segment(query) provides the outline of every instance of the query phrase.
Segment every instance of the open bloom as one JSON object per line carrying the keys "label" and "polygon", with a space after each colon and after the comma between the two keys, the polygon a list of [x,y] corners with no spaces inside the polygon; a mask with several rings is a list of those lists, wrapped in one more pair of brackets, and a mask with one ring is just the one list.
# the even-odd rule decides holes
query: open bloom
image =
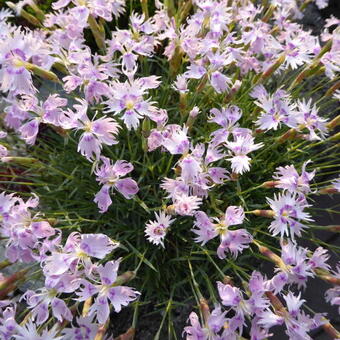
{"label": "open bloom", "polygon": [[274,200],[266,198],[275,215],[274,219],[269,228],[269,229],[274,236],[281,234],[280,235],[282,239],[284,235],[289,236],[294,240],[294,235],[301,236],[301,232],[306,226],[299,221],[312,221],[309,213],[304,212],[305,208],[309,207],[304,197],[300,196],[300,197],[294,194],[287,193],[285,194],[279,194],[278,196],[274,196]]}
{"label": "open bloom", "polygon": [[210,110],[209,122],[217,124],[222,127],[212,133],[212,145],[218,145],[225,142],[228,138],[231,132],[238,126],[237,123],[242,115],[242,111],[237,105],[233,105],[226,107],[222,107],[221,110],[214,108]]}
{"label": "open bloom", "polygon": [[117,276],[120,260],[115,261],[110,261],[105,263],[105,265],[100,265],[95,269],[99,276],[99,282],[94,284],[86,280],[81,280],[81,289],[77,292],[78,296],[77,301],[84,301],[93,296],[96,296],[94,302],[90,308],[89,312],[89,316],[95,315],[99,323],[101,324],[105,323],[109,316],[110,313],[109,302],[117,313],[121,311],[122,306],[127,306],[130,302],[135,300],[140,293],[129,287],[118,284],[116,285]]}
{"label": "open bloom", "polygon": [[150,242],[156,245],[157,245],[161,244],[164,248],[164,242],[163,242],[169,227],[174,221],[171,217],[167,215],[162,211],[159,214],[155,213],[156,219],[156,221],[150,221],[146,224],[145,233],[148,240]]}
{"label": "open bloom", "polygon": [[[103,259],[111,252],[118,247],[119,243],[113,241],[107,236],[103,234],[81,234],[73,231],[68,237],[64,246],[58,244],[51,250],[50,255],[45,256],[42,262],[43,271],[47,281],[47,285],[62,292],[68,292],[73,291],[75,286],[77,286],[77,281],[74,276],[83,273],[86,275],[90,275],[95,266],[93,263],[91,258]],[[72,278],[73,282],[69,280]]]}
{"label": "open bloom", "polygon": [[307,172],[306,169],[307,164],[311,162],[309,160],[302,165],[301,175],[299,175],[297,171],[293,165],[282,167],[278,167],[276,172],[273,177],[275,179],[279,182],[274,186],[284,189],[291,193],[299,193],[306,194],[310,192],[309,182],[314,178],[315,174],[315,170],[312,172]]}
{"label": "open bloom", "polygon": [[[318,110],[316,104],[312,105],[312,99],[306,101],[304,98],[302,101],[298,101],[297,107],[298,111],[297,119],[299,124],[299,130],[307,129],[310,133],[306,136],[310,140],[320,140],[321,138],[325,138],[326,134],[327,134],[326,119],[322,118],[318,115]],[[319,134],[318,136],[317,131]]]}
{"label": "open bloom", "polygon": [[72,327],[63,329],[62,334],[63,332],[63,339],[66,340],[89,340],[94,339],[97,333],[99,326],[100,325],[93,322],[93,317],[88,316],[86,317],[79,317],[76,319],[77,323],[77,325],[72,325]]}
{"label": "open bloom", "polygon": [[281,257],[282,262],[280,264],[275,270],[276,273],[271,280],[267,281],[267,288],[274,291],[275,294],[281,292],[286,284],[295,284],[299,287],[306,287],[307,279],[315,276],[314,271],[317,268],[329,270],[329,265],[326,263],[329,257],[326,250],[319,246],[314,252],[310,258],[308,255],[308,249],[298,246],[290,241],[284,241],[281,245],[282,250]]}
{"label": "open bloom", "polygon": [[[210,219],[204,212],[200,211],[195,213],[195,224],[196,229],[191,229],[197,236],[195,241],[203,244],[219,235],[221,242],[217,250],[217,256],[221,259],[226,257],[226,251],[228,251],[235,257],[244,249],[249,247],[249,244],[252,240],[252,236],[248,233],[246,229],[241,229],[231,230],[230,226],[242,224],[244,219],[244,212],[242,207],[233,206],[229,206],[226,210],[224,215],[220,218]],[[216,223],[212,223],[215,219]]]}
{"label": "open bloom", "polygon": [[43,288],[35,292],[30,290],[26,291],[22,298],[26,300],[28,306],[31,310],[33,318],[35,319],[36,323],[40,325],[48,319],[49,315],[49,307],[51,307],[52,315],[61,323],[63,319],[71,321],[73,317],[71,312],[67,306],[64,300],[57,297],[57,290],[50,290]]}
{"label": "open bloom", "polygon": [[280,315],[276,314],[269,310],[267,310],[260,314],[260,318],[258,322],[261,326],[268,329],[272,327],[272,326],[285,324],[286,328],[286,333],[290,339],[304,339],[309,340],[313,339],[307,333],[318,326],[323,322],[318,321],[318,316],[316,315],[314,319],[305,314],[301,309],[301,307],[306,300],[301,299],[301,293],[296,296],[291,292],[287,292],[289,293],[283,296],[287,307]]}
{"label": "open bloom", "polygon": [[137,193],[139,189],[137,184],[131,177],[125,178],[120,178],[133,171],[133,165],[125,160],[118,160],[113,165],[111,160],[105,157],[101,157],[102,163],[101,165],[96,167],[95,173],[97,177],[98,182],[103,185],[100,191],[95,196],[94,202],[97,203],[101,213],[105,213],[112,202],[110,195],[110,189],[113,187],[123,195],[126,199],[130,199]]}
{"label": "open bloom", "polygon": [[115,137],[117,135],[119,128],[119,124],[114,119],[106,117],[105,116],[91,121],[87,115],[88,104],[83,100],[79,100],[79,104],[74,105],[77,113],[68,112],[69,117],[70,117],[68,121],[63,123],[65,128],[76,128],[83,131],[78,144],[78,151],[89,160],[99,159],[101,153],[102,145],[113,145],[118,143]]}
{"label": "open bloom", "polygon": [[110,93],[108,95],[110,99],[106,102],[107,108],[106,112],[112,112],[117,115],[123,112],[122,119],[129,130],[133,129],[137,129],[140,123],[140,120],[147,116],[152,115],[153,108],[149,101],[143,99],[143,97],[146,93],[146,91],[149,87],[147,83],[142,83],[141,80],[136,80],[134,81],[121,83],[117,82],[113,83]]}
{"label": "open bloom", "polygon": [[14,94],[32,94],[36,92],[36,90],[33,84],[31,73],[26,68],[26,63],[31,62],[37,62],[37,65],[48,70],[51,66],[53,64],[54,58],[48,55],[50,52],[41,35],[35,35],[30,32],[24,33],[24,31],[17,29],[10,32],[4,37],[2,37],[2,43],[0,47],[0,90],[4,92],[10,91]]}
{"label": "open bloom", "polygon": [[263,145],[262,143],[256,144],[254,142],[254,137],[248,134],[244,136],[242,135],[236,135],[235,141],[231,142],[227,142],[226,145],[232,153],[232,157],[228,159],[232,162],[231,163],[232,170],[236,173],[241,174],[246,171],[250,171],[250,158],[246,155],[249,153],[262,147]]}
{"label": "open bloom", "polygon": [[277,90],[273,95],[269,95],[263,86],[264,85],[257,85],[250,95],[258,101],[254,102],[262,109],[262,113],[256,122],[256,125],[262,130],[271,130],[269,129],[277,130],[281,123],[283,123],[290,127],[296,127],[297,123],[295,109],[295,105],[291,103],[291,99],[287,92],[281,89]]}

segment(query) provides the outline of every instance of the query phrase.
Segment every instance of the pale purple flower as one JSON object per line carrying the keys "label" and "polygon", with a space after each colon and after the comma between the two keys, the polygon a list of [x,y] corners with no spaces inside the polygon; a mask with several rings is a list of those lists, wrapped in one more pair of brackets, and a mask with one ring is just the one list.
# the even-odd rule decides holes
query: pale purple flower
{"label": "pale purple flower", "polygon": [[273,177],[279,183],[274,186],[286,190],[291,193],[296,193],[309,194],[310,190],[309,182],[314,178],[315,174],[315,170],[312,172],[307,172],[306,169],[307,164],[311,162],[310,160],[303,163],[301,171],[301,176],[297,171],[293,165],[282,167],[278,167],[276,172]]}
{"label": "pale purple flower", "polygon": [[112,164],[112,162],[109,158],[101,157],[102,163],[99,167],[99,165],[95,168],[96,179],[99,183],[103,185],[100,191],[95,196],[94,202],[97,203],[101,213],[105,213],[112,202],[110,198],[110,188],[113,187],[123,195],[126,199],[130,199],[137,193],[139,189],[137,183],[131,178],[120,178],[133,171],[133,165],[125,160],[119,160]]}
{"label": "pale purple flower", "polygon": [[[238,253],[243,251],[243,249],[248,248],[250,243],[252,242],[252,236],[244,229],[231,230],[229,227],[235,225],[242,224],[244,219],[244,212],[242,207],[233,206],[229,206],[226,210],[225,214],[220,218],[216,218],[212,219],[203,212],[199,211],[195,213],[195,219],[194,226],[198,229],[191,229],[197,236],[195,239],[196,242],[202,242],[203,245],[210,240],[219,235],[221,242],[217,250],[218,257],[222,259],[226,257],[225,251],[229,251],[234,257],[237,257]],[[216,223],[212,223],[215,219]]]}
{"label": "pale purple flower", "polygon": [[323,9],[327,7],[329,3],[329,0],[315,0],[315,2],[316,4],[319,9]]}
{"label": "pale purple flower", "polygon": [[235,287],[232,286],[228,284],[224,284],[221,282],[217,282],[217,286],[219,294],[220,297],[224,306],[232,307],[236,309],[240,306],[240,304],[243,300],[243,295],[239,288]]}
{"label": "pale purple flower", "polygon": [[195,242],[200,243],[203,245],[218,235],[217,231],[213,223],[213,221],[205,212],[201,211],[197,211],[194,215],[195,219],[194,226],[197,228],[191,230],[198,236],[195,238]]}
{"label": "pale purple flower", "polygon": [[213,122],[223,127],[215,131],[211,134],[212,138],[212,145],[218,145],[227,141],[230,134],[234,129],[234,128],[238,126],[237,122],[238,122],[242,115],[242,111],[239,107],[235,105],[230,106],[221,108],[221,110],[214,108],[210,110],[209,122]]}
{"label": "pale purple flower", "polygon": [[330,257],[328,253],[327,249],[321,248],[323,247],[318,247],[313,253],[311,258],[309,259],[308,263],[311,267],[312,269],[319,268],[327,270],[330,270],[330,266],[326,263]]}
{"label": "pale purple flower", "polygon": [[202,327],[199,321],[198,315],[194,312],[190,312],[189,318],[191,326],[187,326],[183,329],[186,334],[186,340],[208,340],[208,329]]}
{"label": "pale purple flower", "polygon": [[99,325],[95,323],[93,323],[93,317],[89,316],[85,317],[79,316],[81,317],[77,317],[77,325],[72,325],[72,328],[64,328],[62,332],[63,336],[63,340],[90,340],[94,339],[98,331]]}
{"label": "pale purple flower", "polygon": [[216,71],[211,74],[210,83],[217,93],[221,93],[225,92],[230,89],[231,79],[220,72]]}
{"label": "pale purple flower", "polygon": [[208,319],[208,321],[207,323],[209,328],[212,332],[217,333],[222,329],[225,324],[227,320],[225,316],[227,313],[227,311],[222,312],[221,306],[218,303],[212,311]]}
{"label": "pale purple flower", "polygon": [[190,143],[187,135],[187,131],[188,131],[186,127],[183,127],[183,128],[178,125],[171,125],[173,126],[169,126],[167,130],[162,134],[163,136],[162,146],[163,146],[172,154],[182,154],[186,153],[189,149]]}
{"label": "pale purple flower", "polygon": [[1,67],[0,72],[0,90],[4,92],[10,91],[14,94],[34,94],[36,90],[32,82],[31,72],[26,69],[26,63],[29,62],[34,64],[48,71],[56,58],[50,56],[51,51],[44,38],[44,34],[35,34],[29,30],[25,31],[18,29],[12,30],[2,38],[3,42],[0,47],[0,63]]}
{"label": "pale purple flower", "polygon": [[[328,289],[325,294],[326,301],[330,303],[332,305],[339,306],[338,308],[339,314],[340,312],[340,286],[335,286],[335,287]],[[340,279],[340,262],[338,262],[338,264],[335,270],[331,272],[332,276],[338,279]]]}
{"label": "pale purple flower", "polygon": [[76,0],[59,0],[53,3],[53,9],[58,10],[67,6],[72,2],[77,6],[86,6],[89,10],[92,15],[96,17],[98,16],[108,21],[112,21],[112,14],[117,18],[124,12],[125,0],[114,0],[116,1],[110,0],[105,1],[97,0],[91,0],[84,2]]}
{"label": "pale purple flower", "polygon": [[238,254],[244,250],[244,249],[248,248],[253,239],[250,233],[244,229],[240,229],[236,230],[230,230],[225,234],[221,236],[221,243],[217,250],[217,254],[220,259],[226,258],[225,252],[228,251],[232,254],[235,259]]}
{"label": "pale purple flower", "polygon": [[31,310],[32,316],[36,323],[40,325],[48,319],[49,315],[49,307],[51,307],[52,314],[60,323],[64,320],[71,321],[73,317],[71,312],[64,301],[57,297],[57,291],[53,290],[48,290],[45,288],[41,288],[36,292],[29,290],[24,293],[21,298],[25,300]]}
{"label": "pale purple flower", "polygon": [[181,94],[184,94],[188,92],[187,81],[187,79],[183,76],[185,75],[178,75],[175,82],[174,83],[173,88]]}
{"label": "pale purple flower", "polygon": [[147,87],[143,86],[140,81],[134,80],[135,81],[121,83],[117,82],[113,83],[110,91],[108,94],[109,100],[105,102],[107,107],[106,112],[112,112],[117,115],[123,112],[122,119],[129,130],[138,128],[141,119],[151,114],[151,103],[143,98],[146,93]]}
{"label": "pale purple flower", "polygon": [[189,184],[194,181],[197,180],[198,176],[203,172],[203,170],[200,164],[199,160],[192,156],[193,155],[189,155],[180,160],[181,161],[177,164],[180,166],[181,170],[181,178],[183,179],[184,183]]}
{"label": "pale purple flower", "polygon": [[232,330],[236,331],[238,329],[241,335],[242,333],[243,327],[245,324],[245,316],[250,316],[252,312],[250,307],[249,300],[244,300],[242,292],[239,288],[232,286],[228,284],[224,284],[221,282],[217,282],[217,286],[220,297],[223,305],[229,307],[235,311],[235,315],[229,320],[229,324]]}
{"label": "pale purple flower", "polygon": [[256,124],[261,130],[271,130],[269,129],[277,130],[279,126],[283,123],[290,127],[297,127],[297,122],[295,109],[295,105],[291,103],[291,99],[287,92],[281,89],[277,90],[273,95],[269,95],[263,86],[264,85],[257,85],[251,93],[251,96],[258,100],[254,103],[262,109],[262,112],[259,118],[257,119]]}
{"label": "pale purple flower", "polygon": [[[327,119],[321,118],[318,114],[318,110],[316,104],[312,105],[312,98],[307,101],[304,99],[302,101],[298,101],[297,106],[297,120],[299,124],[299,128],[302,132],[305,127],[309,131],[308,140],[319,140],[326,137],[327,131],[326,123]],[[317,131],[320,135],[318,137]]]}
{"label": "pale purple flower", "polygon": [[73,127],[84,131],[80,138],[78,146],[78,151],[89,160],[92,161],[94,158],[99,159],[101,153],[102,145],[113,145],[119,142],[115,139],[119,129],[118,123],[113,119],[105,116],[91,121],[86,114],[88,106],[84,100],[79,100],[79,104],[74,105],[77,113],[69,112],[70,117],[69,122],[65,123],[65,127]]}
{"label": "pale purple flower", "polygon": [[39,131],[39,127],[40,119],[38,118],[36,118],[29,121],[20,127],[19,132],[21,136],[22,140],[23,138],[27,144],[31,145],[35,144],[36,139]]}
{"label": "pale purple flower", "polygon": [[38,204],[39,201],[37,197],[32,197],[25,202],[21,199],[10,195],[0,194],[0,202],[2,201],[3,205],[0,209],[0,215],[2,215],[2,220],[0,226],[0,231],[1,235],[7,238],[6,251],[7,258],[12,262],[18,261],[29,262],[33,261],[33,250],[35,250],[43,240],[55,235],[56,231],[48,222],[43,220],[39,213],[32,216],[31,208],[35,208]]}
{"label": "pale purple flower", "polygon": [[63,338],[62,336],[58,336],[58,329],[56,325],[51,328],[50,330],[46,329],[44,329],[40,332],[38,332],[37,326],[30,320],[28,320],[28,322],[22,325],[17,325],[15,339],[18,340],[62,340]]}
{"label": "pale purple flower", "polygon": [[231,158],[230,158],[232,170],[236,173],[241,174],[245,172],[250,170],[250,158],[246,155],[249,153],[262,147],[263,145],[262,143],[256,144],[254,142],[254,138],[250,135],[243,136],[238,134],[235,138],[235,141],[231,142],[227,141],[226,145],[231,152],[233,153]]}
{"label": "pale purple flower", "polygon": [[17,324],[15,320],[15,316],[16,308],[15,304],[11,303],[11,301],[7,300],[2,300],[0,303],[0,335],[1,339],[7,340],[12,339],[12,337],[16,334]]}
{"label": "pale purple flower", "polygon": [[286,333],[290,339],[304,339],[309,340],[313,339],[307,333],[315,327],[314,322],[309,316],[305,315],[301,309],[301,307],[306,300],[300,299],[301,293],[296,296],[291,292],[288,292],[288,294],[283,296],[287,306],[287,311],[281,316],[274,316],[272,312],[267,311],[260,315],[259,323],[267,328],[275,325],[284,323],[286,327]]}
{"label": "pale purple flower", "polygon": [[313,221],[311,218],[309,213],[304,212],[305,208],[309,207],[304,197],[299,197],[295,194],[286,193],[284,194],[280,194],[272,199],[267,198],[267,200],[275,214],[274,219],[269,228],[270,232],[275,236],[279,234],[282,239],[284,236],[291,237],[294,241],[295,235],[301,236],[301,231],[307,226],[299,221]]}
{"label": "pale purple flower", "polygon": [[94,302],[90,308],[89,312],[89,316],[96,315],[97,320],[101,324],[105,323],[109,316],[110,311],[109,304],[110,302],[117,313],[121,311],[122,306],[127,306],[130,302],[135,300],[140,293],[129,287],[123,286],[116,286],[115,283],[120,262],[120,260],[115,261],[111,261],[104,263],[106,264],[97,266],[96,270],[100,278],[100,283],[96,284],[93,284],[88,281],[84,280],[81,283],[81,290],[77,292],[78,296],[77,301],[85,301],[90,297],[96,295]]}
{"label": "pale purple flower", "polygon": [[169,226],[175,221],[170,216],[165,214],[162,210],[159,214],[155,213],[156,219],[156,221],[150,221],[146,224],[145,231],[146,236],[148,241],[156,245],[162,245],[164,248],[164,239],[168,230]]}
{"label": "pale purple flower", "polygon": [[103,234],[81,234],[73,231],[69,236],[64,246],[52,251],[50,255],[46,257],[42,263],[43,265],[43,270],[46,277],[53,277],[66,274],[67,272],[76,273],[83,267],[87,273],[92,272],[93,266],[91,261],[91,257],[102,259],[119,246],[119,243],[113,241],[107,236]]}

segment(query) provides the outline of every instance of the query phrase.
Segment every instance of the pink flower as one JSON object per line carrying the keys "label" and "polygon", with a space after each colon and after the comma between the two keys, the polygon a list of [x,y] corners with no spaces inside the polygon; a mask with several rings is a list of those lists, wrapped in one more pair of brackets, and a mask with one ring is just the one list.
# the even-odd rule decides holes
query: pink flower
{"label": "pink flower", "polygon": [[77,324],[78,325],[72,325],[72,328],[64,328],[62,332],[64,340],[89,340],[94,339],[98,331],[99,326],[100,325],[93,322],[93,317],[88,316],[84,317],[81,316],[76,318]]}
{"label": "pink flower", "polygon": [[156,221],[150,221],[146,224],[145,233],[148,241],[156,245],[162,245],[164,248],[164,239],[168,230],[169,226],[174,222],[174,219],[171,219],[171,217],[167,215],[162,211],[159,214],[155,213],[156,219]]}
{"label": "pink flower", "polygon": [[130,199],[137,193],[139,189],[137,183],[133,179],[129,178],[120,178],[133,170],[133,165],[123,160],[118,160],[113,165],[111,160],[105,157],[101,157],[102,163],[101,165],[96,167],[95,172],[98,182],[104,186],[100,190],[95,197],[94,202],[97,203],[101,213],[105,213],[112,202],[110,198],[110,188],[113,187],[123,195],[126,199]]}
{"label": "pink flower", "polygon": [[235,225],[242,224],[244,219],[244,212],[242,207],[230,206],[226,209],[225,215],[220,218],[213,218],[218,223],[213,223],[213,219],[209,218],[204,212],[200,211],[195,213],[195,227],[198,229],[191,229],[197,236],[195,240],[197,242],[202,242],[203,245],[210,240],[219,235],[221,242],[217,250],[218,257],[222,259],[226,257],[225,251],[229,251],[235,257],[246,248],[248,248],[250,243],[252,242],[252,236],[244,229],[232,230],[228,227]]}
{"label": "pink flower", "polygon": [[309,182],[314,178],[315,174],[315,170],[312,172],[306,172],[306,165],[312,161],[307,161],[302,165],[301,175],[299,175],[297,171],[293,165],[290,166],[280,167],[277,168],[277,172],[274,174],[273,178],[279,182],[274,186],[284,189],[291,193],[299,193],[306,194],[310,192]]}
{"label": "pink flower", "polygon": [[87,104],[84,100],[79,100],[80,104],[74,106],[77,110],[76,114],[70,114],[70,120],[68,124],[71,124],[71,126],[84,131],[80,139],[78,146],[78,151],[89,160],[92,161],[94,157],[99,160],[102,147],[102,144],[109,145],[113,145],[118,143],[115,137],[118,132],[119,126],[113,118],[102,117],[96,120],[91,120],[88,118],[86,113],[87,109]]}
{"label": "pink flower", "polygon": [[279,235],[279,233],[282,239],[284,235],[289,236],[294,240],[294,235],[301,236],[301,232],[306,226],[299,221],[312,221],[310,214],[303,211],[305,208],[309,207],[304,197],[298,197],[294,194],[285,193],[287,194],[279,194],[278,196],[274,196],[274,200],[266,198],[275,214],[274,220],[270,225],[269,229],[274,236]]}
{"label": "pink flower", "polygon": [[82,286],[81,291],[77,292],[78,296],[77,301],[84,301],[93,296],[96,295],[94,302],[90,308],[89,312],[89,316],[96,315],[97,320],[101,324],[105,323],[109,316],[110,311],[109,306],[110,302],[117,313],[121,310],[122,306],[127,306],[130,302],[135,300],[140,293],[129,287],[118,285],[117,287],[115,284],[117,277],[117,272],[120,264],[120,260],[116,261],[110,261],[105,263],[105,265],[99,265],[96,270],[99,275],[100,283],[95,285],[85,280],[82,281]]}
{"label": "pink flower", "polygon": [[202,202],[202,199],[196,196],[179,195],[175,197],[174,204],[175,212],[180,215],[183,216],[191,216],[195,213],[193,212],[198,209]]}
{"label": "pink flower", "polygon": [[253,98],[257,99],[256,104],[258,106],[262,109],[261,115],[256,122],[256,124],[260,129],[265,130],[271,130],[269,129],[277,130],[279,126],[283,123],[290,127],[297,127],[297,121],[296,116],[295,105],[291,103],[291,99],[288,93],[281,89],[277,90],[273,95],[269,95],[263,86],[264,85],[259,85],[254,88],[251,94]]}
{"label": "pink flower", "polygon": [[244,172],[250,170],[250,158],[246,155],[249,153],[262,147],[263,145],[262,143],[256,144],[254,142],[254,138],[249,134],[245,136],[240,135],[236,136],[234,142],[227,142],[226,144],[228,148],[233,154],[231,158],[230,158],[232,170],[236,173],[242,174]]}
{"label": "pink flower", "polygon": [[[326,119],[322,118],[318,115],[318,110],[315,104],[312,106],[312,99],[310,99],[306,102],[304,98],[302,101],[298,101],[297,105],[298,111],[297,119],[302,131],[305,127],[309,131],[309,135],[307,136],[309,140],[319,140],[322,138],[325,138],[326,134],[327,134]],[[318,135],[317,132],[320,134],[321,138]]]}
{"label": "pink flower", "polygon": [[40,325],[46,321],[49,316],[49,312],[48,310],[51,306],[52,313],[55,318],[60,322],[64,320],[70,321],[73,317],[71,312],[63,300],[57,297],[57,291],[51,290],[47,290],[46,288],[42,288],[36,293],[30,290],[26,291],[22,298],[25,299],[30,309],[32,309],[32,315],[34,320],[35,318],[36,323]]}
{"label": "pink flower", "polygon": [[116,115],[123,112],[122,118],[125,124],[129,130],[133,129],[137,129],[140,123],[139,120],[151,114],[151,104],[147,101],[142,98],[146,93],[146,87],[141,86],[140,82],[137,80],[134,81],[121,83],[117,82],[113,83],[110,93],[108,93],[109,99],[106,103],[107,107],[107,112],[112,112]]}

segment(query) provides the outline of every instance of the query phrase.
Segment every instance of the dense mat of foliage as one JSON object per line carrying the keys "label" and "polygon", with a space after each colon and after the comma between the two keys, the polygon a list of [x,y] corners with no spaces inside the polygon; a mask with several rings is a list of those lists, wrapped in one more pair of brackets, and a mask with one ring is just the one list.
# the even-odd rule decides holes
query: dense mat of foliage
{"label": "dense mat of foliage", "polygon": [[[340,305],[340,270],[329,266],[330,258],[338,260],[340,247],[318,239],[317,232],[339,233],[339,225],[320,226],[314,221],[320,210],[313,204],[319,196],[336,194],[340,191],[339,164],[338,102],[340,97],[340,20],[329,18],[320,37],[314,36],[297,23],[309,1],[273,0],[259,2],[247,0],[169,0],[161,1],[89,0],[62,0],[40,4],[30,0],[7,2],[0,10],[0,86],[2,105],[0,139],[1,174],[0,215],[0,234],[5,256],[0,267],[7,270],[0,278],[0,339],[113,339],[116,335],[110,319],[128,305],[133,315],[132,322],[118,339],[133,339],[144,306],[151,305],[163,316],[154,338],[201,340],[266,339],[275,336],[274,326],[284,327],[288,339],[307,340],[312,329],[323,328],[333,339],[340,336],[324,312],[329,304]],[[304,290],[311,280],[323,280],[330,284],[327,291],[316,293],[325,294],[325,310],[311,311],[304,297]],[[176,331],[172,319],[172,309],[197,301],[182,334]],[[262,272],[264,260],[272,263],[272,274]],[[327,0],[315,0],[319,9],[327,6]],[[324,210],[337,218],[336,206]]]}

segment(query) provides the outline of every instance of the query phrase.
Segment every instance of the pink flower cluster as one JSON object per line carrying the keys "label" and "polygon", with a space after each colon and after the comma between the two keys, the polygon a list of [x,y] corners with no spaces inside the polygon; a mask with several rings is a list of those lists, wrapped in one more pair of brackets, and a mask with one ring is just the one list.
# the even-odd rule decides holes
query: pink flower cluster
{"label": "pink flower cluster", "polygon": [[[82,321],[86,327],[91,326],[96,333],[99,326],[108,320],[110,312],[110,305],[117,312],[121,311],[122,306],[126,306],[137,298],[140,293],[130,287],[123,285],[124,281],[119,279],[118,271],[121,260],[108,261],[103,265],[98,262],[114,251],[119,246],[118,242],[112,240],[104,234],[81,234],[77,232],[71,233],[63,245],[62,240],[62,230],[52,227],[48,220],[40,212],[33,214],[32,210],[37,208],[39,201],[37,197],[29,198],[26,202],[13,194],[7,194],[3,192],[0,196],[0,235],[7,240],[6,249],[6,257],[12,262],[32,262],[40,265],[45,280],[44,287],[34,291],[28,290],[20,297],[26,303],[31,315],[30,322],[23,327],[15,322],[15,303],[10,301],[1,301],[2,319],[0,330],[0,334],[5,340],[12,337],[19,338],[27,332],[31,338],[36,332],[35,327],[44,323],[52,316],[60,322],[64,320],[73,321],[73,315],[69,305],[65,301],[65,296],[79,302],[94,298],[94,302],[89,311],[88,316]],[[55,326],[46,337],[57,332]],[[76,330],[65,329],[66,334],[71,334]],[[83,326],[78,322],[77,330]],[[98,323],[92,323],[95,318]]]}

